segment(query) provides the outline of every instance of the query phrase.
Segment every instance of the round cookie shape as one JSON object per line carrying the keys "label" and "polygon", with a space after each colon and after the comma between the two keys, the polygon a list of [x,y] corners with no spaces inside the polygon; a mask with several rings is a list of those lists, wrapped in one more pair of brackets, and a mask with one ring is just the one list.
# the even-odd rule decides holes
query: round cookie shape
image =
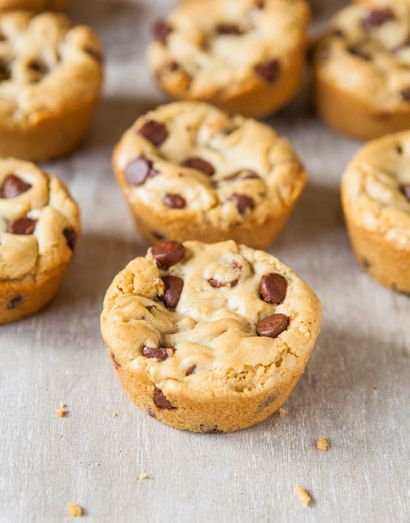
{"label": "round cookie shape", "polygon": [[385,286],[404,293],[410,293],[410,131],[393,134],[371,142],[362,148],[346,169],[342,183],[342,199],[345,217],[354,251],[360,266],[374,278]]}
{"label": "round cookie shape", "polygon": [[45,161],[71,152],[83,138],[87,130],[98,99],[102,82],[102,56],[101,45],[96,35],[87,26],[74,26],[65,15],[52,13],[35,14],[28,12],[20,11],[0,14],[0,156],[5,157],[13,156],[24,160]]}
{"label": "round cookie shape", "polygon": [[306,172],[288,141],[280,136],[269,126],[241,116],[230,116],[215,107],[199,102],[176,102],[160,107],[140,117],[124,135],[114,151],[113,164],[118,180],[136,223],[143,235],[153,243],[162,239],[193,240],[212,242],[230,239],[255,247],[266,247],[273,241],[284,225],[306,182]]}
{"label": "round cookie shape", "polygon": [[[114,279],[106,294],[101,319],[102,335],[118,376],[130,398],[145,412],[171,427],[197,432],[231,432],[256,424],[271,415],[285,402],[305,368],[320,330],[321,307],[317,296],[295,273],[268,253],[227,241],[214,244],[166,242],[149,250],[147,256],[134,259]],[[184,256],[177,261],[173,254],[182,249]],[[169,259],[165,270],[164,259]]]}
{"label": "round cookie shape", "polygon": [[50,301],[58,290],[71,260],[79,232],[79,209],[60,180],[47,174],[31,163],[13,159],[0,160],[0,324],[11,322],[36,312]]}
{"label": "round cookie shape", "polygon": [[0,11],[25,10],[36,11],[36,12],[45,10],[50,11],[58,10],[58,11],[66,9],[68,4],[68,0],[0,0]]}
{"label": "round cookie shape", "polygon": [[164,20],[157,21],[153,26],[153,41],[149,47],[147,55],[149,65],[160,87],[175,99],[198,100],[212,103],[230,112],[251,116],[260,116],[269,114],[286,104],[294,95],[300,85],[305,59],[306,34],[309,20],[309,9],[305,0],[209,0],[205,2],[183,2]]}
{"label": "round cookie shape", "polygon": [[383,4],[375,2],[352,5],[341,10],[331,21],[327,31],[317,44],[314,59],[316,90],[316,100],[319,113],[329,125],[350,136],[362,139],[373,139],[389,133],[404,130],[410,127],[410,2],[401,1]]}

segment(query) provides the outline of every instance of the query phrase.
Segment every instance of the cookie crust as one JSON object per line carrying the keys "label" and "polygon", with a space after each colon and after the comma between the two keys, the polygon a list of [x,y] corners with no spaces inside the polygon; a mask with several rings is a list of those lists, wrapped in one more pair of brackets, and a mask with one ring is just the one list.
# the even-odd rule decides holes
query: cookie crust
{"label": "cookie crust", "polygon": [[124,135],[114,151],[113,164],[117,178],[138,228],[149,241],[156,242],[162,239],[193,240],[212,242],[230,239],[256,247],[266,247],[277,237],[305,186],[307,174],[288,141],[280,136],[270,127],[257,121],[239,116],[231,117],[218,109],[200,102],[176,102],[161,107],[139,118]]}
{"label": "cookie crust", "polygon": [[[319,332],[321,312],[319,300],[306,284],[287,267],[269,254],[228,241],[210,245],[197,242],[186,242],[172,266],[161,265],[158,255],[164,244],[150,250],[145,258],[137,258],[116,276],[106,294],[101,320],[102,335],[117,374],[129,397],[145,412],[171,427],[197,432],[230,432],[250,426],[267,418],[284,403],[304,370]],[[286,291],[279,296],[270,289],[263,299],[260,294],[262,285],[266,292],[266,275],[271,273],[286,282]],[[182,280],[183,286],[176,303],[169,307],[170,277]],[[272,314],[277,321],[266,327]],[[277,328],[284,317],[287,321]]]}
{"label": "cookie crust", "polygon": [[58,11],[65,10],[68,5],[68,0],[0,0],[0,12],[4,11],[23,10],[28,10],[37,12],[42,11]]}

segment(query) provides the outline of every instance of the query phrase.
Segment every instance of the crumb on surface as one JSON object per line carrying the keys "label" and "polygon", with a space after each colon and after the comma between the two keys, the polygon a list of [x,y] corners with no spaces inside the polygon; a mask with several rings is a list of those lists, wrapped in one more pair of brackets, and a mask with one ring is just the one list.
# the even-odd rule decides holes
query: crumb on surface
{"label": "crumb on surface", "polygon": [[329,450],[330,446],[330,444],[329,440],[322,436],[320,436],[317,441],[316,445],[317,449],[324,452]]}
{"label": "crumb on surface", "polygon": [[64,417],[68,414],[68,410],[67,410],[66,406],[61,406],[57,409],[56,413],[58,417]]}
{"label": "crumb on surface", "polygon": [[312,500],[311,496],[310,495],[304,488],[299,485],[294,486],[294,491],[298,497],[301,503],[306,507],[308,507]]}
{"label": "crumb on surface", "polygon": [[143,480],[150,479],[148,474],[145,472],[141,472],[138,477],[137,479],[139,480]]}
{"label": "crumb on surface", "polygon": [[118,417],[118,412],[114,412],[116,411],[112,412],[112,418],[114,418]]}
{"label": "crumb on surface", "polygon": [[287,410],[285,408],[281,407],[278,411],[280,416],[283,417],[287,414]]}
{"label": "crumb on surface", "polygon": [[67,504],[67,509],[71,516],[74,517],[79,517],[83,515],[84,513],[83,509],[77,504],[72,502]]}

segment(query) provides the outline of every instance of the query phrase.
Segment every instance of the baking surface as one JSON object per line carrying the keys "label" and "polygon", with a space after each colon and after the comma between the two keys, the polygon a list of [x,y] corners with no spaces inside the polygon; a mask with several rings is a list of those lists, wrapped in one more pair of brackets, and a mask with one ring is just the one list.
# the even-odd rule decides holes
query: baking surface
{"label": "baking surface", "polygon": [[[307,95],[272,119],[273,124],[294,143],[310,174],[309,184],[286,229],[270,251],[302,275],[320,296],[324,307],[323,330],[307,370],[286,405],[287,416],[276,415],[259,426],[231,435],[197,435],[175,431],[143,414],[125,397],[100,339],[98,320],[104,293],[112,278],[131,258],[146,251],[147,245],[137,237],[111,171],[110,156],[113,144],[138,115],[164,99],[152,82],[143,57],[152,19],[169,10],[173,1],[71,0],[74,20],[89,23],[102,35],[107,52],[106,89],[90,137],[80,152],[46,167],[66,182],[82,209],[83,232],[69,276],[56,300],[44,311],[31,318],[0,328],[0,522],[68,522],[67,502],[76,502],[86,509],[86,521],[102,523],[143,522],[406,522],[410,521],[409,467],[410,429],[409,396],[410,299],[380,287],[357,268],[349,246],[339,204],[339,180],[343,168],[360,144],[334,134],[314,118]],[[294,484],[305,486],[315,500],[311,508],[303,508],[293,491]],[[326,15],[344,2],[316,0],[316,16]],[[330,439],[332,449],[322,454],[314,447],[320,434]],[[55,413],[61,402],[68,404],[69,415],[60,419]],[[146,472],[152,479],[138,480],[139,473]]]}

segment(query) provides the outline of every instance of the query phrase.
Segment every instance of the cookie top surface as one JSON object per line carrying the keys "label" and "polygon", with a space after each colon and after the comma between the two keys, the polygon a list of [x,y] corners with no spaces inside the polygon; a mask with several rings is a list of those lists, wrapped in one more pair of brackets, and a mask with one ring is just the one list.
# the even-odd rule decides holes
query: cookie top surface
{"label": "cookie top surface", "polygon": [[309,18],[308,6],[304,0],[209,0],[205,2],[185,2],[178,6],[165,21],[158,21],[153,25],[154,39],[148,50],[148,61],[155,74],[171,88],[175,87],[191,98],[202,99],[220,96],[222,99],[251,89],[261,84],[273,84],[292,59],[296,49],[303,51],[306,30]]}
{"label": "cookie top surface", "polygon": [[154,382],[166,390],[186,388],[197,394],[255,393],[279,383],[304,367],[319,331],[321,311],[318,299],[305,283],[287,267],[269,254],[228,241],[214,244],[165,242],[150,249],[147,256],[134,259],[114,280],[106,294],[101,321],[103,337],[117,362],[131,370],[146,372]]}
{"label": "cookie top surface", "polygon": [[48,175],[31,163],[12,159],[0,160],[0,280],[18,280],[27,277],[35,278],[40,274],[66,263],[71,259],[79,229],[79,211],[77,205],[71,198],[64,185],[57,178]]}
{"label": "cookie top surface", "polygon": [[318,74],[327,81],[335,83],[343,90],[354,93],[365,104],[389,111],[410,111],[410,2],[396,2],[387,6],[375,5],[354,5],[344,8],[332,19],[326,34],[318,43],[315,59]]}
{"label": "cookie top surface", "polygon": [[0,0],[0,10],[6,10],[29,9],[34,11],[45,10],[51,10],[56,9],[58,10],[66,8],[68,0]]}
{"label": "cookie top surface", "polygon": [[345,207],[355,221],[370,231],[377,232],[398,245],[410,251],[410,131],[406,131],[389,135],[371,142],[363,147],[349,165],[343,177],[343,197]]}
{"label": "cookie top surface", "polygon": [[102,54],[100,42],[91,29],[85,26],[73,26],[67,17],[61,14],[45,13],[37,15],[27,12],[20,11],[0,14],[0,115],[2,119],[2,125],[17,123],[34,125],[51,114],[68,111],[87,101],[96,99],[102,80]]}
{"label": "cookie top surface", "polygon": [[208,104],[196,102],[178,102],[162,106],[138,119],[122,138],[114,154],[114,165],[116,172],[125,180],[129,199],[143,202],[159,212],[169,211],[174,217],[199,213],[206,214],[206,219],[221,227],[228,227],[256,214],[260,223],[264,222],[268,213],[272,214],[272,207],[280,214],[291,204],[305,182],[305,171],[288,141],[277,134],[270,126],[239,116],[232,117]]}

